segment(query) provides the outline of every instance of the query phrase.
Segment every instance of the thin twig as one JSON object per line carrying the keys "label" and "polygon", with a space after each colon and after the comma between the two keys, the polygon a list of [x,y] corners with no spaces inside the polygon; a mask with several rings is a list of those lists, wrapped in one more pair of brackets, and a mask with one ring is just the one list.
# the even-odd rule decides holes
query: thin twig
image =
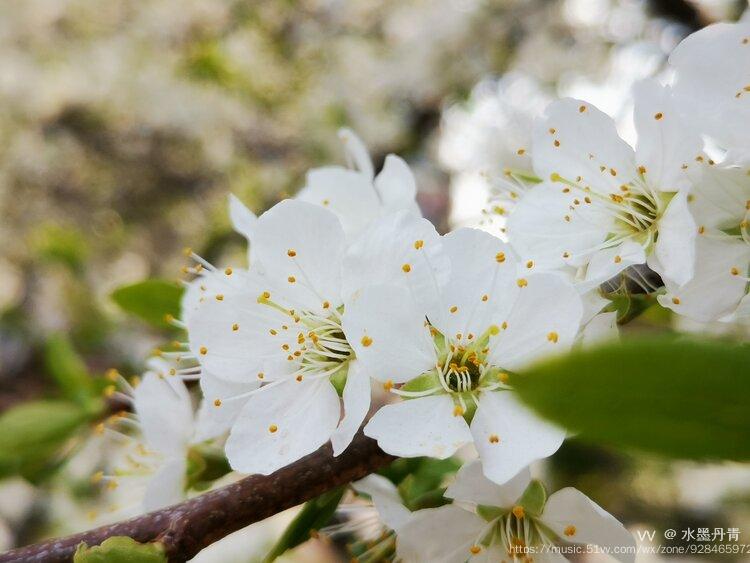
{"label": "thin twig", "polygon": [[268,476],[254,475],[179,504],[122,522],[63,538],[53,539],[0,554],[0,563],[19,562],[70,562],[77,546],[82,542],[96,546],[111,536],[128,536],[141,543],[158,541],[163,544],[170,562],[184,562],[196,555],[199,551],[233,532],[318,496],[336,487],[359,479],[390,463],[394,458],[380,450],[376,442],[360,432],[346,451],[338,457],[333,457],[330,445],[324,446],[312,454]]}

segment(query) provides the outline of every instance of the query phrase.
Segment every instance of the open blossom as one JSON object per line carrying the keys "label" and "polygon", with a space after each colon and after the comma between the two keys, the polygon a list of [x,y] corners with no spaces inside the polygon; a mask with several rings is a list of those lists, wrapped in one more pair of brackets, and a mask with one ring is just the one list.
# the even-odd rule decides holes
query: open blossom
{"label": "open blossom", "polygon": [[111,508],[119,514],[136,514],[158,509],[184,500],[187,483],[188,456],[191,445],[195,442],[195,423],[191,398],[181,378],[166,375],[171,368],[164,362],[157,360],[151,363],[151,368],[133,388],[123,377],[117,375],[115,383],[123,390],[114,392],[123,400],[132,403],[133,413],[118,413],[100,425],[99,430],[112,440],[117,447],[109,468],[94,475],[93,481],[105,483],[116,505]]}
{"label": "open blossom", "polygon": [[723,148],[731,151],[739,158],[747,159],[750,155],[750,146],[748,142],[748,127],[750,123],[750,21],[734,23],[719,23],[711,25],[689,36],[678,45],[670,56],[669,63],[674,71],[673,90],[679,108],[702,132],[710,136]]}
{"label": "open blossom", "polygon": [[[356,260],[347,260],[347,239],[337,216],[323,207],[288,199],[262,215],[254,227],[252,244],[255,261],[250,272],[242,272],[241,284],[227,285],[223,293],[208,294],[187,320],[191,349],[210,378],[217,392],[227,393],[213,398],[210,386],[202,383],[208,403],[217,409],[232,408],[233,426],[225,448],[233,468],[248,473],[270,473],[310,453],[331,439],[336,455],[346,448],[368,411],[370,403],[370,379],[362,369],[345,330],[348,300],[368,278]],[[380,220],[392,236],[405,235],[405,253],[428,255],[410,247],[414,237],[429,241],[439,238],[431,224],[406,210]],[[427,268],[414,260],[414,278],[403,276],[404,253],[385,256],[370,255],[371,268],[377,268],[382,276],[401,275],[404,286],[427,275],[419,273]],[[239,272],[229,271],[224,274],[230,278]],[[369,244],[365,233],[362,244]],[[345,416],[340,414],[342,400]]]}
{"label": "open blossom", "polygon": [[[750,167],[728,162],[718,164],[702,159],[702,181],[696,183],[690,194],[688,206],[695,224],[695,269],[693,277],[686,284],[679,284],[664,276],[667,293],[658,297],[660,303],[678,313],[699,321],[707,322],[727,318],[731,319],[743,300],[747,300],[750,265]],[[689,239],[690,233],[685,232],[685,238]]]}
{"label": "open blossom", "polygon": [[[565,432],[542,421],[517,402],[507,384],[509,372],[520,370],[529,362],[545,354],[563,351],[572,344],[581,322],[582,304],[574,287],[556,274],[533,274],[533,263],[519,264],[506,244],[490,234],[472,229],[460,229],[439,240],[451,272],[446,281],[435,280],[432,286],[420,283],[421,291],[384,282],[362,288],[347,306],[343,326],[358,357],[369,374],[405,400],[380,408],[364,429],[366,434],[377,439],[381,448],[394,455],[447,458],[464,444],[473,442],[482,459],[486,476],[499,482],[507,481],[529,462],[553,454],[563,441]],[[422,248],[424,242],[417,240],[413,246]]]}
{"label": "open blossom", "polygon": [[545,268],[560,268],[566,265],[584,269],[583,282],[593,286],[607,280],[631,265],[647,263],[654,269],[679,283],[684,283],[692,277],[694,257],[693,245],[694,231],[683,227],[694,225],[687,207],[687,192],[691,184],[689,172],[702,148],[701,138],[689,129],[674,109],[669,88],[648,80],[635,87],[635,121],[638,137],[635,151],[618,136],[612,119],[588,103],[570,98],[552,103],[534,127],[532,151],[535,172],[544,181],[525,194],[510,216],[507,231],[511,243],[521,256],[535,261]]}
{"label": "open blossom", "polygon": [[631,534],[611,515],[576,489],[568,488],[557,491],[548,498],[542,484],[531,479],[529,471],[525,469],[502,487],[485,479],[478,461],[466,464],[458,473],[455,482],[447,489],[445,496],[455,501],[451,505],[414,512],[411,517],[399,530],[397,544],[397,556],[406,563],[428,562],[451,563],[462,563],[466,561],[565,561],[564,557],[554,550],[554,546],[567,543],[592,544],[609,549],[612,556],[622,562],[632,562],[635,558],[635,542]]}

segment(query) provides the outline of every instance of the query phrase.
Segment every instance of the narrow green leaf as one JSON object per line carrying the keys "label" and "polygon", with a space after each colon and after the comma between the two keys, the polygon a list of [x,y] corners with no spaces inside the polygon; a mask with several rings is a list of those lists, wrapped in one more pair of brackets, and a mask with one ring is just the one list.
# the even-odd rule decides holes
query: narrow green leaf
{"label": "narrow green leaf", "polygon": [[511,381],[521,399],[542,415],[570,430],[579,432],[582,440],[621,447],[639,449],[675,458],[750,460],[750,347],[724,342],[709,342],[669,337],[642,337],[620,344],[610,343],[594,349],[580,350],[532,367],[520,376],[512,376]]}
{"label": "narrow green leaf", "polygon": [[93,383],[88,373],[87,367],[83,360],[74,349],[69,339],[62,333],[52,335],[46,342],[44,350],[44,359],[47,371],[57,383],[64,396],[82,405],[88,405],[95,393]]}
{"label": "narrow green leaf", "polygon": [[100,546],[89,547],[84,543],[79,544],[73,558],[73,563],[164,563],[168,561],[162,545],[158,543],[141,544],[129,537],[123,536],[117,536],[106,539]]}
{"label": "narrow green leaf", "polygon": [[150,279],[135,284],[121,287],[114,291],[110,297],[125,311],[132,314],[153,325],[162,328],[170,326],[164,318],[168,315],[175,317],[179,316],[180,310],[180,302],[184,289],[178,285],[165,280],[155,279]]}
{"label": "narrow green leaf", "polygon": [[41,478],[49,465],[54,464],[67,442],[91,417],[90,411],[71,402],[46,400],[26,403],[12,408],[0,414],[0,476],[5,475],[20,474],[30,480],[35,481]]}
{"label": "narrow green leaf", "polygon": [[344,486],[328,492],[313,500],[306,503],[264,559],[264,563],[270,563],[285,552],[308,540],[312,532],[317,530],[326,525],[333,515],[345,491]]}

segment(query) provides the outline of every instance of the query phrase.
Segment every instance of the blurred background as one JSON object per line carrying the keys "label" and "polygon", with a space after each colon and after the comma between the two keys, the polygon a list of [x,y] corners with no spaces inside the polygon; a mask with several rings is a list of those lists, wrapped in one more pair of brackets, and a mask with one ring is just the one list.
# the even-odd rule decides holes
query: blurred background
{"label": "blurred background", "polygon": [[[244,240],[231,229],[226,208],[230,191],[258,214],[301,187],[308,168],[344,160],[336,130],[348,126],[365,140],[378,168],[387,152],[400,153],[416,172],[422,211],[443,231],[455,225],[483,225],[492,230],[494,209],[488,203],[494,174],[514,162],[528,138],[530,123],[550,99],[564,94],[587,99],[616,118],[627,138],[628,94],[634,80],[661,74],[668,53],[685,35],[712,22],[739,19],[747,7],[745,0],[276,0],[270,3],[233,0],[108,0],[2,0],[0,10],[0,412],[27,400],[60,395],[59,366],[73,364],[96,376],[113,366],[128,374],[141,372],[149,350],[171,339],[169,329],[126,316],[109,297],[115,288],[148,278],[179,279],[186,245],[216,264],[244,263]],[[743,466],[675,464],[588,447],[572,440],[545,467],[551,486],[577,486],[629,525],[646,529],[740,527],[750,537],[750,472]],[[81,435],[73,456],[66,456],[62,471],[18,475],[0,465],[0,549],[93,526],[84,508],[92,503],[87,484],[86,437]],[[257,561],[284,525],[272,521],[206,552],[199,561]],[[335,560],[336,548],[316,542],[289,556],[293,560]],[[635,330],[670,321],[663,316],[642,320]]]}

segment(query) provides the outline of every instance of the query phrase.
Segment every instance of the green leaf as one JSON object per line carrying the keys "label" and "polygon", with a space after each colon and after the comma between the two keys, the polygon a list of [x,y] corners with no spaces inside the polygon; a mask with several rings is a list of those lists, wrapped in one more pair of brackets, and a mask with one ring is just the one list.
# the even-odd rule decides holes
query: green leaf
{"label": "green leaf", "polygon": [[121,287],[114,291],[110,297],[125,311],[135,315],[153,325],[162,328],[171,326],[166,320],[166,316],[178,317],[180,312],[180,302],[184,289],[178,285],[165,280],[155,279],[150,279],[135,284]]}
{"label": "green leaf", "polygon": [[26,403],[12,408],[0,414],[0,476],[19,474],[32,481],[38,481],[46,475],[46,469],[57,461],[68,440],[92,417],[91,412],[71,402],[46,400]]}
{"label": "green leaf", "polygon": [[750,347],[723,342],[709,342],[669,337],[643,337],[619,344],[610,343],[594,349],[580,350],[529,368],[522,376],[513,376],[510,381],[521,399],[542,415],[570,430],[580,432],[581,440],[657,453],[668,457],[700,460],[709,459],[750,460]]}
{"label": "green leaf", "polygon": [[92,380],[88,373],[87,367],[83,360],[74,349],[69,339],[62,332],[51,336],[46,342],[44,350],[44,359],[47,371],[57,383],[64,396],[82,405],[88,405],[96,393]]}
{"label": "green leaf", "polygon": [[313,500],[306,503],[264,559],[264,563],[270,563],[285,552],[308,540],[313,532],[326,525],[333,515],[346,489],[341,487],[324,494]]}
{"label": "green leaf", "polygon": [[141,544],[129,537],[124,536],[110,537],[99,546],[89,547],[84,543],[79,544],[74,555],[73,563],[164,563],[168,561],[162,545],[158,543]]}

